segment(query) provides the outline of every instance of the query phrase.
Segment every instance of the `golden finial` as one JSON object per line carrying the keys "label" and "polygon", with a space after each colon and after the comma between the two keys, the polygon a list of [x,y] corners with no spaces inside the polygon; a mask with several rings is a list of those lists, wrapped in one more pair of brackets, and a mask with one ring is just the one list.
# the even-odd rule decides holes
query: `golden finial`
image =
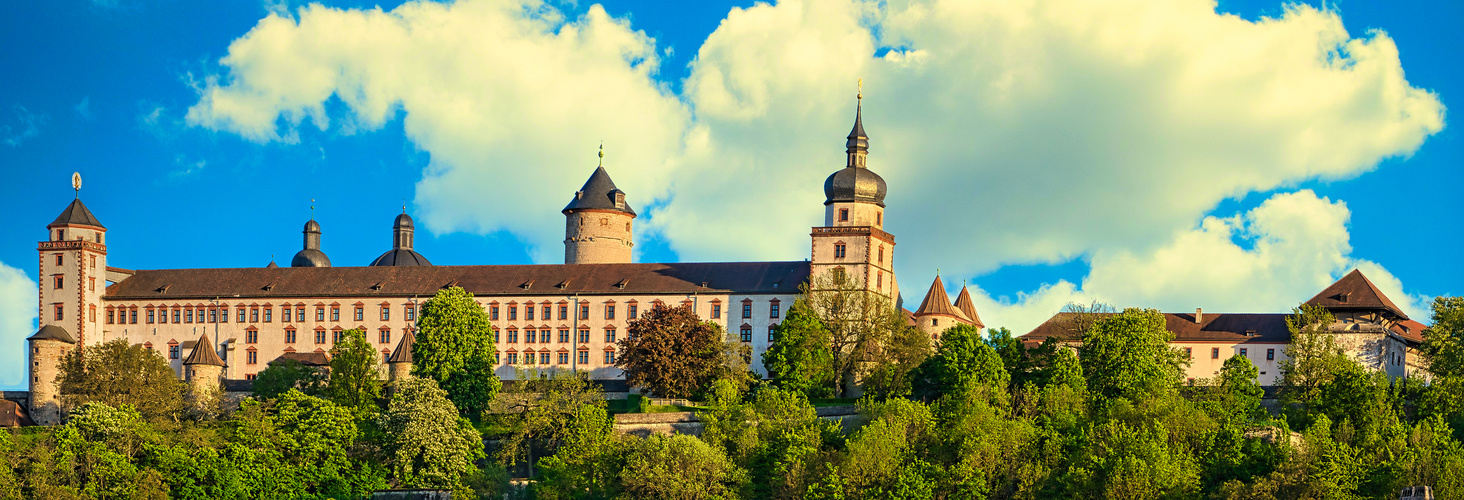
{"label": "golden finial", "polygon": [[862,100],[862,78],[858,78],[858,91],[857,96],[856,94],[857,99]]}
{"label": "golden finial", "polygon": [[82,184],[82,179],[79,172],[74,172],[71,179],[73,188],[75,192],[76,198],[80,199],[79,198],[79,190]]}
{"label": "golden finial", "polygon": [[603,159],[604,155],[603,146],[603,141],[600,142],[600,143],[598,155],[599,159],[599,166],[603,167]]}

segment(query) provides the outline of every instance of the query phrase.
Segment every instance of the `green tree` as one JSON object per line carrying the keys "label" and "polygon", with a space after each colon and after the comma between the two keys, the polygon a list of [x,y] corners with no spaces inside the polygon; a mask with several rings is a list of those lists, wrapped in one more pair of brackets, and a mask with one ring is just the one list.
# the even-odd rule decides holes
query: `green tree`
{"label": "green tree", "polygon": [[683,435],[664,436],[656,434],[634,442],[625,458],[625,466],[620,472],[619,480],[624,490],[623,497],[651,500],[737,499],[737,491],[745,477],[742,471],[723,454],[695,437]]}
{"label": "green tree", "polygon": [[689,306],[669,307],[658,305],[627,324],[627,335],[618,342],[619,352],[615,366],[624,370],[627,383],[633,386],[647,388],[651,393],[664,397],[688,397],[711,384],[723,361],[724,347],[720,329],[715,325],[701,320]]}
{"label": "green tree", "polygon": [[541,499],[589,499],[610,498],[618,489],[618,474],[623,465],[623,452],[627,446],[614,429],[614,420],[603,407],[592,405],[582,405],[576,409],[564,435],[562,445],[554,455],[540,459],[539,464],[542,476],[535,486],[535,497]]}
{"label": "green tree", "polygon": [[1167,331],[1164,315],[1157,311],[1130,308],[1121,313],[1102,318],[1094,322],[1082,339],[1079,358],[1083,366],[1088,389],[1098,402],[1118,397],[1137,402],[1150,398],[1167,396],[1178,386],[1182,364],[1187,361],[1182,352],[1170,347],[1171,333]]}
{"label": "green tree", "polygon": [[823,323],[828,335],[829,354],[832,360],[832,370],[836,377],[835,394],[846,397],[859,378],[866,363],[877,360],[880,350],[897,330],[906,327],[905,316],[897,310],[891,297],[866,289],[862,283],[855,280],[840,267],[812,277],[801,288],[805,303]]}
{"label": "green tree", "polygon": [[891,328],[891,333],[887,341],[879,347],[879,353],[862,382],[864,391],[867,396],[882,399],[908,396],[912,393],[916,369],[932,355],[932,342],[930,337],[917,327],[909,325],[898,325]]}
{"label": "green tree", "polygon": [[589,382],[587,372],[560,370],[541,371],[521,371],[516,375],[517,383],[495,400],[491,415],[493,422],[508,430],[498,438],[498,449],[494,457],[504,466],[520,462],[530,464],[530,476],[534,476],[532,467],[537,463],[536,452],[544,452],[548,455],[554,455],[569,436],[577,411],[584,406],[605,407],[605,401],[598,386]]}
{"label": "green tree", "polygon": [[118,339],[87,348],[85,357],[80,349],[71,350],[62,360],[57,380],[61,397],[67,407],[76,407],[89,402],[98,402],[114,407],[128,405],[134,408],[145,418],[151,420],[176,420],[180,415],[184,405],[185,386],[163,355],[140,345],[132,345],[125,339]]}
{"label": "green tree", "polygon": [[433,298],[422,304],[413,356],[412,375],[433,379],[446,392],[457,408],[472,419],[478,419],[483,411],[487,409],[501,387],[501,382],[494,372],[494,359],[496,348],[493,342],[489,319],[482,306],[473,299],[473,295],[455,286],[439,291]]}
{"label": "green tree", "polygon": [[379,361],[381,354],[366,340],[364,329],[352,329],[342,333],[341,341],[336,343],[331,352],[328,392],[332,400],[339,404],[365,412],[376,411],[376,401],[381,395],[380,365]]}
{"label": "green tree", "polygon": [[762,356],[763,365],[767,370],[774,385],[782,389],[798,391],[812,398],[830,397],[835,391],[835,374],[828,330],[804,299],[798,299],[789,310],[782,322],[775,327],[774,340]]}
{"label": "green tree", "polygon": [[996,350],[982,340],[979,329],[971,325],[958,325],[947,329],[942,333],[941,342],[934,355],[924,361],[917,370],[914,383],[914,396],[931,402],[948,394],[978,396],[998,407],[1005,407],[1008,402],[1007,389],[1011,379]]}
{"label": "green tree", "polygon": [[413,377],[395,382],[393,395],[386,411],[380,415],[379,425],[383,430],[382,450],[388,459],[388,469],[393,482],[397,487],[453,489],[455,495],[470,496],[466,480],[479,472],[475,462],[485,457],[481,435],[462,415],[433,380]]}
{"label": "green tree", "polygon": [[252,387],[253,396],[260,399],[272,399],[292,389],[297,389],[306,394],[315,395],[321,393],[324,382],[323,372],[315,367],[305,365],[296,360],[287,358],[281,358],[270,363],[265,369],[258,373]]}
{"label": "green tree", "polygon": [[1423,349],[1430,373],[1436,377],[1464,377],[1464,297],[1441,297],[1435,298],[1431,306],[1432,312],[1431,325],[1423,331],[1424,340]]}
{"label": "green tree", "polygon": [[1322,395],[1322,389],[1333,381],[1336,374],[1348,369],[1355,362],[1343,353],[1330,329],[1335,320],[1328,310],[1319,306],[1301,305],[1286,320],[1291,334],[1290,342],[1283,350],[1287,358],[1279,363],[1282,407],[1292,424],[1301,427],[1310,423],[1310,417],[1305,410],[1306,406],[1314,404]]}

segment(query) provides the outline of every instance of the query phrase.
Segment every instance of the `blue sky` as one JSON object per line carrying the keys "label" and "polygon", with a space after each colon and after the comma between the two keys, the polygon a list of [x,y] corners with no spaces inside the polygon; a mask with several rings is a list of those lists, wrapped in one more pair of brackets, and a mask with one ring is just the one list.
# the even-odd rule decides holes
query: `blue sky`
{"label": "blue sky", "polygon": [[[69,174],[80,170],[86,181],[80,196],[109,229],[110,264],[128,268],[248,267],[287,261],[300,246],[300,226],[315,213],[334,265],[364,265],[388,248],[390,223],[403,206],[420,221],[416,248],[437,264],[553,263],[560,259],[558,212],[594,167],[596,145],[606,140],[606,166],[641,210],[637,260],[803,260],[808,227],[821,222],[821,179],[841,166],[842,142],[852,118],[854,79],[863,77],[872,167],[890,182],[889,228],[898,238],[897,268],[906,301],[916,305],[939,267],[952,289],[967,281],[980,289],[978,305],[988,324],[1029,328],[1067,301],[1096,300],[1169,309],[1284,310],[1356,266],[1418,311],[1429,297],[1464,293],[1457,208],[1462,144],[1446,113],[1461,93],[1461,4],[1417,1],[1332,2],[1303,9],[1274,2],[1112,2],[1113,12],[1065,13],[1065,0],[1026,10],[955,2],[864,4],[835,0],[778,3],[621,1],[552,3],[480,1],[448,6],[333,2],[303,11],[297,2],[110,1],[19,2],[0,21],[0,207],[1,340],[13,348],[34,328],[35,243],[70,198]],[[1187,29],[1130,24],[1139,12]],[[19,374],[0,374],[0,385],[18,385]]]}

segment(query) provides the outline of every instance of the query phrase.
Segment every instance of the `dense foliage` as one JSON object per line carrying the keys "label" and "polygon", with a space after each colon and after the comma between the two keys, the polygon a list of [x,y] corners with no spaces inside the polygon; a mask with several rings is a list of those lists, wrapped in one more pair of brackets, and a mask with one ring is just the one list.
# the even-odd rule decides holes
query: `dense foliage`
{"label": "dense foliage", "polygon": [[488,315],[481,304],[475,301],[472,294],[459,287],[454,286],[439,291],[434,297],[423,304],[417,325],[418,331],[412,353],[413,357],[412,375],[432,379],[438,383],[458,409],[471,419],[476,419],[490,406],[495,394],[501,389],[501,382],[494,372],[496,348]]}
{"label": "dense foliage", "polygon": [[185,385],[178,377],[169,363],[161,354],[141,345],[133,345],[125,339],[118,339],[89,347],[84,351],[79,349],[71,350],[62,360],[57,382],[63,403],[68,407],[77,407],[89,402],[98,402],[113,406],[129,405],[148,420],[177,420],[184,408]]}
{"label": "dense foliage", "polygon": [[725,354],[722,330],[713,323],[702,321],[688,305],[669,307],[658,304],[627,324],[627,335],[618,342],[619,355],[615,362],[616,367],[624,370],[626,380],[630,385],[644,388],[656,395],[664,397],[689,397],[710,383],[724,363]]}

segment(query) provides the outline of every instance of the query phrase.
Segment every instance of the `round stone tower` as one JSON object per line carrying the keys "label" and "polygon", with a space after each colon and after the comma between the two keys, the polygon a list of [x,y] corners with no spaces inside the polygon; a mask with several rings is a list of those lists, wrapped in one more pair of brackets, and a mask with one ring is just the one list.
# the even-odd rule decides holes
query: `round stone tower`
{"label": "round stone tower", "polygon": [[410,328],[405,333],[395,350],[390,356],[387,361],[389,369],[389,381],[395,381],[402,380],[410,376],[413,363],[413,348],[415,341],[415,336]]}
{"label": "round stone tower", "polygon": [[[617,188],[601,164],[562,212],[566,215],[565,264],[612,263],[630,263],[632,259],[632,224],[636,214],[625,201],[625,193]],[[603,159],[603,148],[598,155]]]}
{"label": "round stone tower", "polygon": [[208,335],[204,334],[200,338],[187,358],[182,362],[185,379],[189,384],[198,403],[203,406],[219,391],[225,364],[218,355]]}
{"label": "round stone tower", "polygon": [[29,384],[30,394],[29,410],[31,419],[39,425],[59,425],[64,412],[59,397],[59,392],[56,381],[62,359],[77,343],[64,328],[54,325],[45,325],[38,332],[27,339],[30,350],[31,367]]}

